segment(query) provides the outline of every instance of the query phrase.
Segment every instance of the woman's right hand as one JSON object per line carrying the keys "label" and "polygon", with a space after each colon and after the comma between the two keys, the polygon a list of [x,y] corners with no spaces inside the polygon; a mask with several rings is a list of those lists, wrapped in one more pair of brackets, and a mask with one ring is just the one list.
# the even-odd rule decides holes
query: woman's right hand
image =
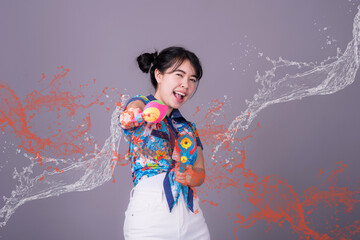
{"label": "woman's right hand", "polygon": [[133,122],[134,117],[141,113],[141,109],[139,108],[128,108],[120,114],[120,123],[122,128],[124,129],[128,129],[140,126],[143,123],[138,123],[137,121]]}

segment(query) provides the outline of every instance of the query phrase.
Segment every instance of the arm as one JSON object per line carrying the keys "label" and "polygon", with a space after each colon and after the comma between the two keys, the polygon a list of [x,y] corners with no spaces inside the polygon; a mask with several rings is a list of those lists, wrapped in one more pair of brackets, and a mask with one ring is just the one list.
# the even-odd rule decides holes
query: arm
{"label": "arm", "polygon": [[145,106],[145,104],[140,100],[135,100],[128,104],[125,110],[127,110],[131,108],[140,108],[140,109],[142,112]]}
{"label": "arm", "polygon": [[176,166],[175,171],[175,181],[177,181],[184,185],[187,185],[192,187],[199,186],[204,182],[205,176],[204,158],[203,153],[201,147],[197,146],[197,158],[193,166],[189,164],[186,169],[184,173],[181,173],[179,168],[179,164]]}

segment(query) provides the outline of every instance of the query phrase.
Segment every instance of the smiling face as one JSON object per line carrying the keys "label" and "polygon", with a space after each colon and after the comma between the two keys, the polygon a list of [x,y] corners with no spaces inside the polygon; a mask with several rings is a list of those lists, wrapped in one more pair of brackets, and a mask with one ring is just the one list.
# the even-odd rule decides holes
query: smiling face
{"label": "smiling face", "polygon": [[173,109],[178,109],[192,96],[195,91],[197,83],[197,79],[195,70],[188,59],[185,59],[181,65],[174,69],[174,66],[169,68],[163,73],[156,69],[155,72],[155,77],[158,84],[155,95],[155,98],[161,101],[169,107],[167,114],[168,115],[171,113]]}

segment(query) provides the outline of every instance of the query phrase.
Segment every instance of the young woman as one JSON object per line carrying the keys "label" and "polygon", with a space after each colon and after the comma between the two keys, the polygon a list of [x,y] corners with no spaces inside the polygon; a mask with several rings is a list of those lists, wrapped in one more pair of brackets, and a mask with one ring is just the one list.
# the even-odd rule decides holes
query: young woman
{"label": "young woman", "polygon": [[[124,232],[125,239],[188,239],[205,240],[210,239],[209,232],[199,205],[199,200],[194,194],[193,188],[202,184],[205,177],[204,160],[201,141],[197,133],[195,124],[187,121],[181,114],[179,109],[195,92],[202,74],[202,68],[198,57],[193,53],[181,47],[169,47],[158,53],[144,53],[137,58],[138,64],[141,70],[146,73],[150,72],[150,78],[155,90],[155,95],[144,96],[139,95],[130,99],[120,117],[121,126],[124,130],[125,138],[129,144],[128,156],[132,166],[132,175],[135,186],[131,192],[129,206],[125,213]],[[160,123],[134,123],[130,120],[144,109],[145,105],[152,100],[158,100],[167,105],[168,109],[165,117]],[[189,134],[196,143],[195,153],[191,155],[196,158],[193,165],[188,165],[184,172],[180,172],[178,156],[174,151],[177,138]]]}

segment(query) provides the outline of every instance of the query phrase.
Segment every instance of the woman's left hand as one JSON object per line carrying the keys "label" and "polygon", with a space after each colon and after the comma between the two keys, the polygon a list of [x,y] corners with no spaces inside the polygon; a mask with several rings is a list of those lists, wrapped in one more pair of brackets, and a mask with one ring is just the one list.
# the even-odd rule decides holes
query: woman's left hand
{"label": "woman's left hand", "polygon": [[195,172],[193,169],[192,165],[187,165],[186,169],[185,169],[184,173],[181,173],[180,170],[180,165],[178,162],[175,167],[175,180],[183,185],[190,186],[192,186],[193,178],[195,174]]}

